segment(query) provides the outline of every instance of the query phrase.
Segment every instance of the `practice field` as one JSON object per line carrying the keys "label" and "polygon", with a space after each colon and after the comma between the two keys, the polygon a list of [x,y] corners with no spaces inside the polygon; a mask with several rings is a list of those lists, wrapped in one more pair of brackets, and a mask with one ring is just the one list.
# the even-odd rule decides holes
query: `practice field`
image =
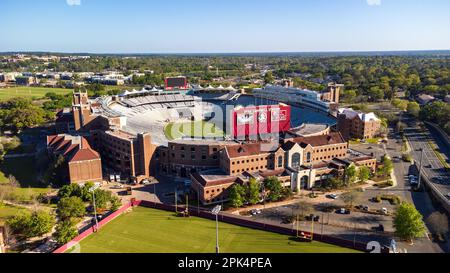
{"label": "practice field", "polygon": [[[124,214],[114,220],[95,233],[82,240],[80,244],[80,251],[84,253],[213,253],[215,249],[215,221],[195,217],[187,218],[180,218],[169,212],[141,207],[135,207],[132,212]],[[318,242],[306,243],[297,242],[290,240],[289,236],[241,227],[224,223],[219,223],[219,236],[220,252],[225,253],[340,253],[357,252],[353,250]]]}
{"label": "practice field", "polygon": [[213,123],[202,121],[196,121],[194,122],[177,122],[171,123],[166,126],[164,130],[166,137],[170,140],[179,139],[185,136],[188,137],[199,138],[206,137],[204,138],[223,137],[225,133]]}
{"label": "practice field", "polygon": [[0,89],[0,101],[2,101],[10,99],[15,97],[36,98],[40,98],[44,97],[46,93],[53,92],[57,94],[64,95],[71,93],[74,90],[70,89],[55,88],[35,87],[14,87],[12,88]]}

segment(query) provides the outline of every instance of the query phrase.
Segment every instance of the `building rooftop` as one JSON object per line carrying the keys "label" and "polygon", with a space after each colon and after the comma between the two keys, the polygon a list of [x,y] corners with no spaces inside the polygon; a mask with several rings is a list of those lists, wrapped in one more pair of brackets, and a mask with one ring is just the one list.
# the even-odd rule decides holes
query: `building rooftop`
{"label": "building rooftop", "polygon": [[222,170],[218,169],[212,169],[210,170],[202,171],[194,173],[192,175],[195,179],[197,181],[203,186],[205,187],[210,186],[214,186],[226,184],[235,183],[238,178],[235,176],[231,176],[223,172]]}
{"label": "building rooftop", "polygon": [[53,152],[58,153],[62,155],[66,158],[67,162],[75,162],[89,160],[95,160],[100,159],[100,155],[96,151],[92,149],[88,142],[85,138],[81,136],[61,135],[55,135],[51,136],[47,136],[47,147],[53,149]]}
{"label": "building rooftop", "polygon": [[136,136],[135,135],[125,131],[121,130],[111,130],[104,132],[107,134],[116,137],[126,140],[132,140],[136,138]]}
{"label": "building rooftop", "polygon": [[338,110],[339,114],[344,115],[345,115],[347,119],[352,119],[357,117],[361,120],[365,122],[372,121],[379,121],[378,117],[372,112],[370,113],[364,113],[357,111],[356,111],[351,108],[341,108],[339,109]]}
{"label": "building rooftop", "polygon": [[279,147],[278,143],[262,142],[258,142],[256,143],[251,143],[232,145],[227,145],[225,148],[225,152],[228,154],[229,158],[245,157],[248,156],[256,155],[264,153],[269,153],[277,150]]}
{"label": "building rooftop", "polygon": [[326,124],[314,124],[310,123],[312,124],[304,124],[299,127],[290,129],[290,132],[298,136],[305,136],[305,137],[310,135],[317,134],[324,131],[328,129],[330,127]]}
{"label": "building rooftop", "polygon": [[331,132],[327,135],[322,135],[306,137],[297,137],[290,140],[292,142],[298,143],[305,148],[308,144],[314,147],[317,147],[329,145],[340,144],[346,143],[342,136],[339,132]]}

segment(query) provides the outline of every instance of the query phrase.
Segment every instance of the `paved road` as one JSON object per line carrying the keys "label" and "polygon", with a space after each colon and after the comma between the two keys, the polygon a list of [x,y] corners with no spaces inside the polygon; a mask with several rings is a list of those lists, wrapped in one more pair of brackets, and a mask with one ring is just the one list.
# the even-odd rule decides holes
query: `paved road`
{"label": "paved road", "polygon": [[450,158],[450,153],[442,141],[438,138],[437,134],[431,134],[430,131],[426,130],[422,132],[415,124],[414,119],[402,119],[407,125],[405,131],[405,135],[408,139],[411,146],[414,159],[419,163],[421,156],[421,149],[423,149],[423,169],[424,175],[428,177],[435,185],[440,192],[444,195],[450,193],[450,173],[446,171],[442,163],[437,157],[429,143],[435,143],[439,148],[449,162],[448,158]]}

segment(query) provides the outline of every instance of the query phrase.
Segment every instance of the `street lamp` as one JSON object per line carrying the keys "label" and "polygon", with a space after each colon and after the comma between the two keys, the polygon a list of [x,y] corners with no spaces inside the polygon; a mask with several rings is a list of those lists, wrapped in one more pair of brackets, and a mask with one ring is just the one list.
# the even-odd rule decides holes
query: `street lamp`
{"label": "street lamp", "polygon": [[89,192],[92,192],[93,200],[94,214],[96,226],[96,230],[98,230],[98,222],[96,210],[95,197],[95,190],[99,188],[101,186],[97,185],[95,185],[89,189]]}
{"label": "street lamp", "polygon": [[421,183],[421,179],[422,169],[423,159],[424,149],[422,148],[420,149],[421,153],[420,160],[419,165],[420,163],[419,167],[418,176],[418,182],[417,187],[420,191]]}
{"label": "street lamp", "polygon": [[218,231],[218,215],[220,212],[222,208],[222,206],[220,205],[218,205],[212,209],[212,213],[216,216],[216,253],[219,254],[219,248]]}

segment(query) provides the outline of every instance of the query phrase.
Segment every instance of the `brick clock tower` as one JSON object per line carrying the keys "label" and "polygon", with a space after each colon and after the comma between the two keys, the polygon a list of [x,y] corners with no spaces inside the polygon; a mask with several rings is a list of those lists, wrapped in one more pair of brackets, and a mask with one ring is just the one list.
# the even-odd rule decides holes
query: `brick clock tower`
{"label": "brick clock tower", "polygon": [[73,92],[73,94],[72,109],[75,129],[77,132],[91,122],[94,118],[92,115],[91,107],[89,103],[89,99],[87,91],[83,92],[84,91]]}

